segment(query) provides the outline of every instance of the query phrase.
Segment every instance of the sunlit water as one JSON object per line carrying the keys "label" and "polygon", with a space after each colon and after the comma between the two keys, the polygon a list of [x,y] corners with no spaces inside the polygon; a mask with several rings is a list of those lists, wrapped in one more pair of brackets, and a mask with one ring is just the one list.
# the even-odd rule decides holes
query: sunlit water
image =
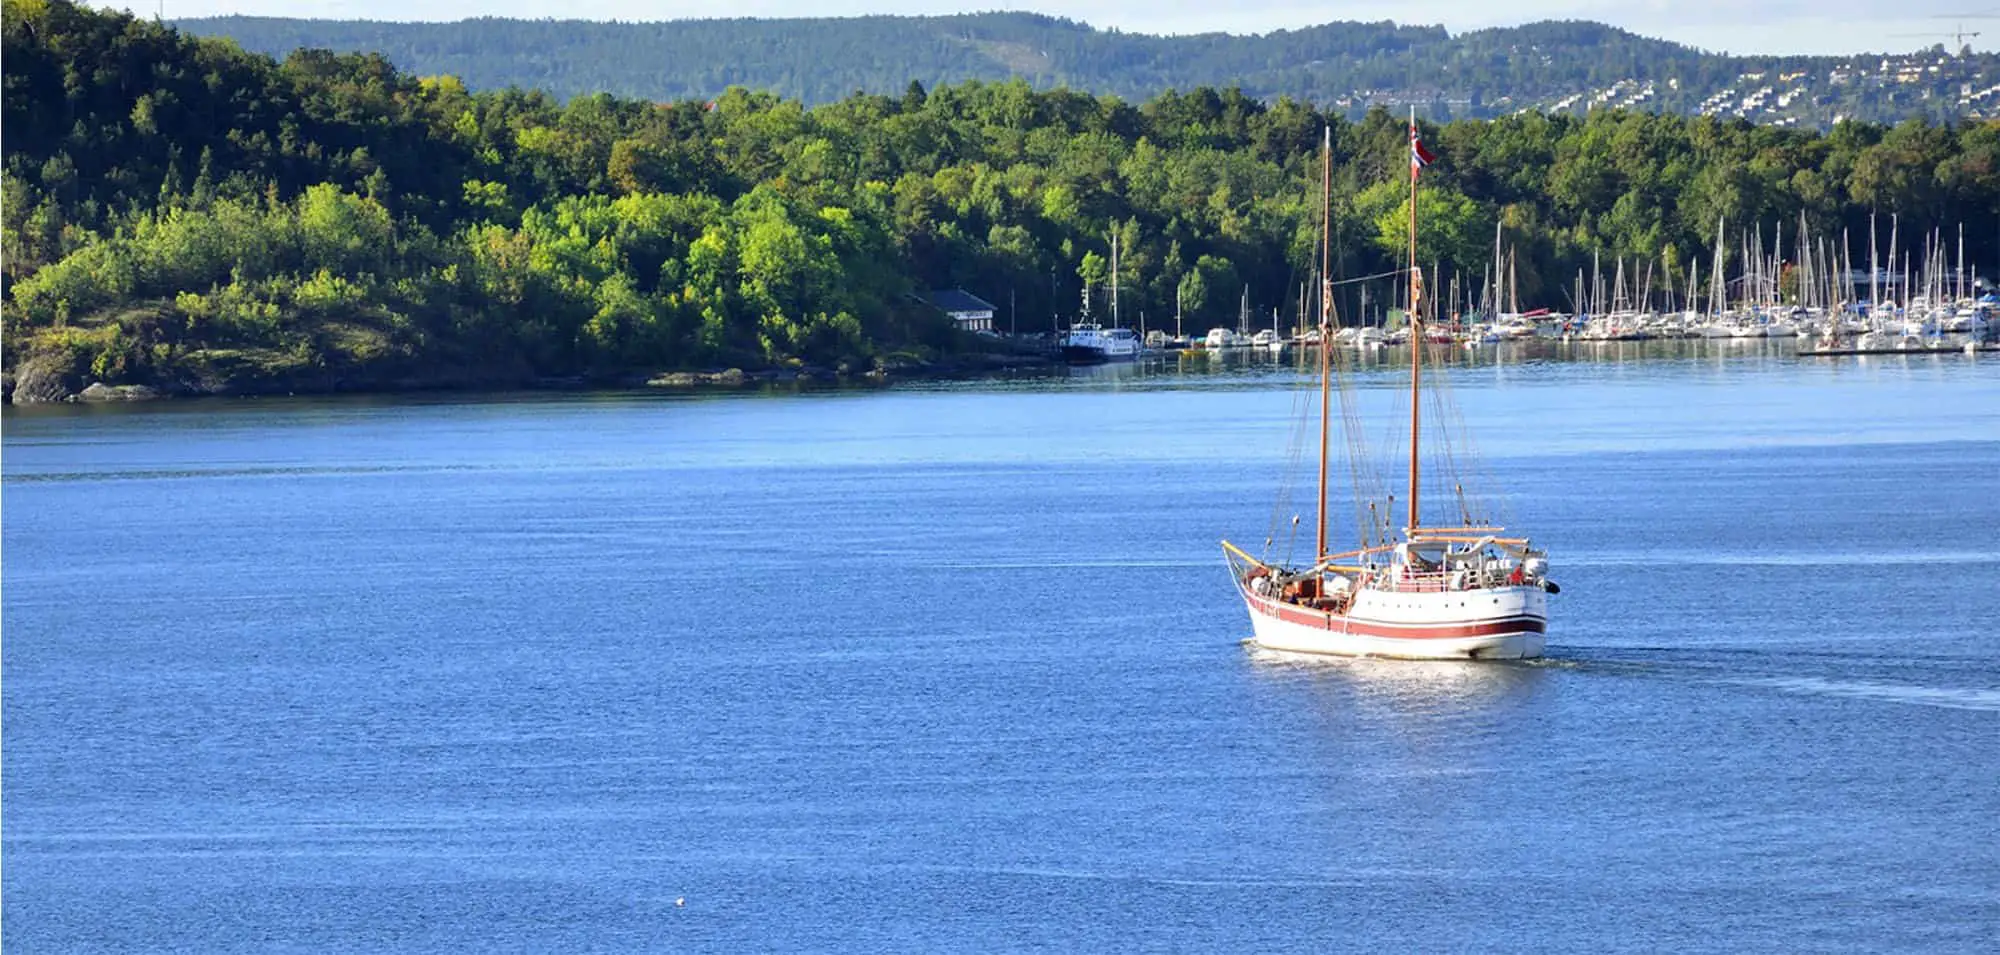
{"label": "sunlit water", "polygon": [[[1578,362],[1509,360],[1459,366],[1452,388],[1504,513],[1553,554],[1550,658],[1531,665],[1309,661],[1253,653],[1215,541],[1261,545],[1288,514],[1274,510],[1304,379],[1281,365],[1154,364],[1025,381],[776,396],[619,395],[211,402],[9,413],[4,422],[4,931],[9,950],[1359,950],[1991,950],[2000,919],[2000,361],[1962,356],[1798,362],[1761,349],[1652,352],[1607,345]],[[1362,372],[1357,394],[1372,423],[1390,418],[1396,380],[1387,367]]]}

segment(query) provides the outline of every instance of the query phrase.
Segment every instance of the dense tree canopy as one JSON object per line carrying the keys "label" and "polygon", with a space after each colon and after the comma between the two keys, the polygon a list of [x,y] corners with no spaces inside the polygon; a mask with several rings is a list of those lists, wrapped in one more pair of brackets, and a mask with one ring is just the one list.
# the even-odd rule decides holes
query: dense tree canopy
{"label": "dense tree canopy", "polygon": [[[320,371],[329,381],[584,374],[617,370],[852,362],[963,346],[920,293],[955,286],[1015,307],[1023,331],[1075,315],[1086,278],[1101,297],[1116,233],[1122,314],[1172,315],[1178,297],[1193,330],[1234,316],[1246,290],[1253,310],[1290,309],[1317,256],[1321,130],[1333,141],[1335,269],[1349,276],[1398,267],[1408,145],[1404,119],[1375,110],[1355,122],[1288,98],[1267,105],[1231,89],[1168,93],[1141,104],[1012,82],[905,87],[899,96],[858,94],[818,107],[738,88],[709,101],[649,102],[596,95],[567,102],[520,89],[473,93],[451,77],[413,78],[376,56],[301,50],[280,62],[118,13],[97,13],[60,0],[5,0],[4,222],[7,366],[38,356],[102,380],[169,383]],[[1865,233],[1869,213],[1900,214],[1906,230],[1964,223],[1971,259],[1990,264],[2000,250],[2000,124],[1842,124],[1828,134],[1659,115],[1604,112],[1585,119],[1531,115],[1423,127],[1440,160],[1423,179],[1424,257],[1476,282],[1497,222],[1516,250],[1523,302],[1563,307],[1570,276],[1594,255],[1637,257],[1677,270],[1708,255],[1716,235],[1803,219],[1820,234]]]}

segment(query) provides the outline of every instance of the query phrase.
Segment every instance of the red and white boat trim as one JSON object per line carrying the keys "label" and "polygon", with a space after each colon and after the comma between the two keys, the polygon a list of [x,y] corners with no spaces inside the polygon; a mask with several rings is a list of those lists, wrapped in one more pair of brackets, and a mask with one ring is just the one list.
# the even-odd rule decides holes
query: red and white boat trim
{"label": "red and white boat trim", "polygon": [[1400,591],[1358,590],[1347,613],[1335,613],[1288,603],[1255,593],[1239,578],[1238,589],[1249,610],[1258,647],[1287,652],[1414,659],[1523,659],[1541,656],[1545,645],[1546,592],[1537,584],[1452,591]]}

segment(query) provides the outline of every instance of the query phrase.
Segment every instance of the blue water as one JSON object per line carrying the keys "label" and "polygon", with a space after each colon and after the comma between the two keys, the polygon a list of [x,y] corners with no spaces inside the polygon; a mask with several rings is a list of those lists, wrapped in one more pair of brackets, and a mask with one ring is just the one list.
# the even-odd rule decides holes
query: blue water
{"label": "blue water", "polygon": [[[2000,363],[1958,356],[1810,364],[1754,352],[1629,361],[1609,350],[1590,361],[1510,361],[1457,369],[1453,391],[1509,518],[1551,551],[1556,580],[1549,658],[1533,665],[1294,661],[1253,654],[1215,542],[1269,535],[1302,379],[1280,366],[1115,368],[1051,379],[777,396],[620,395],[206,402],[7,413],[4,443],[4,935],[9,951],[230,950],[1073,950],[1991,951],[2000,921]],[[1364,371],[1358,397],[1374,421],[1392,407],[1394,376]]]}

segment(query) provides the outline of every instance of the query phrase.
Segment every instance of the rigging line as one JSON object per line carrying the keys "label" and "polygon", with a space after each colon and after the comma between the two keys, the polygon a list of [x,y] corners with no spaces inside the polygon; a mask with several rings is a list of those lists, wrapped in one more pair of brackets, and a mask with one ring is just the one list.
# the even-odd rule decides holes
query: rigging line
{"label": "rigging line", "polygon": [[[1408,433],[1406,416],[1392,413],[1387,416],[1378,458],[1384,462],[1385,470],[1406,451]],[[1395,505],[1397,498],[1395,492],[1386,485],[1390,479],[1385,472],[1381,497],[1383,507],[1377,516],[1380,520],[1381,543],[1386,544],[1392,542],[1397,517]]]}
{"label": "rigging line", "polygon": [[1453,449],[1453,438],[1447,413],[1449,409],[1447,370],[1445,366],[1444,346],[1439,345],[1432,348],[1437,373],[1427,384],[1426,392],[1431,405],[1431,414],[1438,437],[1432,452],[1432,465],[1443,488],[1447,490],[1452,486],[1461,484]]}
{"label": "rigging line", "polygon": [[1480,494],[1465,494],[1464,487],[1469,480],[1475,487],[1492,486],[1489,477],[1483,469],[1474,434],[1468,426],[1448,375],[1440,375],[1433,393],[1433,408],[1444,436],[1441,446],[1445,471],[1450,477],[1462,513],[1470,524],[1475,516],[1491,521],[1495,517],[1491,500]]}
{"label": "rigging line", "polygon": [[1459,503],[1461,514],[1470,524],[1473,501],[1464,494],[1463,487],[1466,476],[1465,443],[1469,437],[1451,387],[1448,375],[1441,374],[1433,389],[1433,409],[1442,437],[1440,443],[1441,475],[1449,479],[1450,487]]}
{"label": "rigging line", "polygon": [[1500,506],[1499,485],[1495,480],[1481,449],[1477,433],[1470,427],[1456,398],[1455,390],[1447,393],[1455,426],[1459,434],[1457,445],[1461,477],[1478,490],[1468,496],[1469,501],[1482,512],[1488,522],[1505,526],[1507,522]]}
{"label": "rigging line", "polygon": [[1292,511],[1289,522],[1290,528],[1284,554],[1284,563],[1291,563],[1297,543],[1299,515],[1293,510],[1293,494],[1301,467],[1311,421],[1312,402],[1309,389],[1301,387],[1293,390],[1291,416],[1293,423],[1278,495],[1275,501],[1266,538],[1265,557],[1270,559],[1280,527],[1286,522],[1286,512]]}
{"label": "rigging line", "polygon": [[1344,384],[1342,425],[1352,496],[1351,505],[1355,511],[1357,546],[1369,546],[1371,542],[1372,522],[1367,511],[1368,504],[1377,494],[1380,477],[1372,463],[1367,446],[1365,429],[1352,397],[1351,384]]}
{"label": "rigging line", "polygon": [[[1265,541],[1264,557],[1271,557],[1275,539],[1286,511],[1290,509],[1292,493],[1302,461],[1309,422],[1307,392],[1303,389],[1294,389],[1291,416],[1293,424],[1279,483],[1279,492],[1274,503]],[[1295,539],[1287,544],[1287,561],[1290,557],[1289,552],[1295,541]]]}
{"label": "rigging line", "polygon": [[[1442,346],[1434,346],[1426,342],[1426,361],[1437,371],[1423,382],[1423,399],[1429,404],[1427,425],[1438,435],[1424,446],[1428,450],[1425,476],[1429,479],[1428,484],[1442,491],[1448,489],[1451,482],[1449,469],[1450,459],[1448,436],[1440,417],[1442,409],[1438,402],[1439,382],[1444,376]],[[1442,494],[1424,496],[1442,502]]]}
{"label": "rigging line", "polygon": [[[1464,516],[1464,503],[1453,490],[1463,485],[1454,471],[1455,464],[1444,422],[1439,422],[1437,429],[1439,433],[1435,442],[1436,446],[1430,456],[1430,466],[1434,474],[1434,495],[1440,502],[1451,501],[1456,503],[1460,516]],[[1442,414],[1442,408],[1435,399],[1435,392],[1432,392],[1432,414]]]}
{"label": "rigging line", "polygon": [[[1289,451],[1292,457],[1289,467],[1291,483],[1295,484],[1303,467],[1303,458],[1312,417],[1308,389],[1302,387],[1294,390],[1293,414],[1294,426],[1293,444]],[[1283,554],[1283,563],[1288,566],[1294,566],[1301,521],[1301,517],[1291,500],[1291,486],[1287,486],[1283,510],[1291,510],[1288,533]]]}
{"label": "rigging line", "polygon": [[1387,459],[1371,451],[1368,444],[1368,434],[1350,382],[1347,391],[1348,402],[1342,423],[1347,430],[1351,478],[1355,494],[1354,505],[1363,528],[1359,543],[1365,546],[1381,543],[1377,538],[1377,503],[1386,500],[1388,478],[1381,463]]}
{"label": "rigging line", "polygon": [[1498,485],[1494,481],[1479,447],[1476,434],[1468,425],[1454,395],[1447,394],[1447,413],[1453,417],[1452,424],[1457,433],[1454,446],[1456,472],[1460,481],[1477,489],[1471,493],[1461,493],[1468,509],[1489,523],[1506,525],[1497,506],[1496,489]]}
{"label": "rigging line", "polygon": [[[1356,514],[1357,546],[1369,546],[1369,523],[1365,507],[1369,495],[1367,485],[1371,474],[1364,430],[1355,398],[1352,376],[1352,358],[1347,349],[1337,349],[1333,363],[1340,401],[1343,448],[1353,494],[1351,504]],[[1337,308],[1329,308],[1331,319],[1323,334],[1335,334],[1340,327]]]}
{"label": "rigging line", "polygon": [[1451,398],[1449,378],[1453,355],[1448,345],[1427,343],[1428,353],[1438,372],[1425,382],[1425,392],[1431,406],[1432,427],[1438,436],[1432,447],[1431,464],[1434,474],[1433,485],[1441,492],[1450,492],[1450,499],[1457,500],[1461,516],[1465,516],[1466,506],[1460,491],[1463,482],[1455,449],[1454,420],[1457,408]]}
{"label": "rigging line", "polygon": [[[1381,476],[1375,468],[1367,444],[1367,434],[1356,399],[1353,369],[1354,357],[1347,348],[1331,349],[1334,380],[1337,384],[1340,403],[1343,456],[1346,460],[1352,494],[1350,504],[1354,511],[1356,523],[1356,546],[1363,547],[1372,546],[1374,526],[1372,500],[1379,495]],[[1327,312],[1330,320],[1323,334],[1335,336],[1341,327],[1337,307],[1329,305]]]}
{"label": "rigging line", "polygon": [[1354,278],[1331,281],[1327,284],[1334,286],[1341,286],[1394,277],[1400,277],[1408,274],[1410,270],[1406,267],[1393,270]]}

